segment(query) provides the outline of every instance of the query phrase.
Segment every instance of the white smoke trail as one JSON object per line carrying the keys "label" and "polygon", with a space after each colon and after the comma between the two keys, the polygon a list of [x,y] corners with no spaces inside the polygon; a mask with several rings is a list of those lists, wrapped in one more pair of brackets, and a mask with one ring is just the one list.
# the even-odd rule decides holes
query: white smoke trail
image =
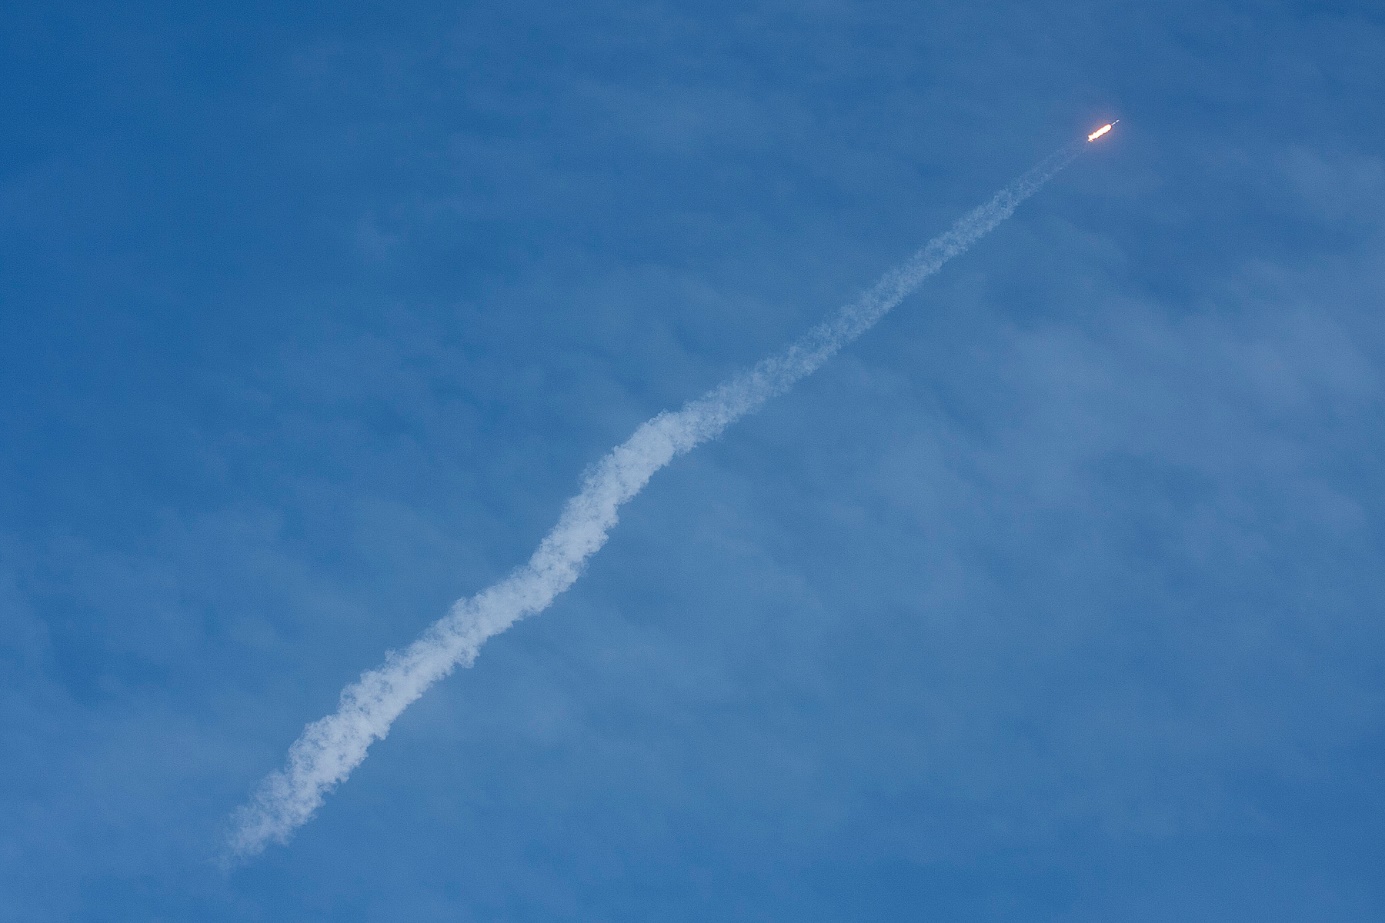
{"label": "white smoke trail", "polygon": [[556,526],[542,541],[530,560],[504,579],[472,597],[460,600],[404,651],[387,653],[384,663],[344,689],[337,712],[308,725],[290,749],[285,767],[265,778],[249,802],[235,813],[228,847],[232,856],[247,857],[259,853],[271,840],[282,843],[322,805],[324,796],[362,762],[371,743],[385,737],[395,719],[430,687],[460,664],[471,665],[483,643],[524,617],[541,611],[576,581],[587,559],[604,544],[623,504],[638,494],[653,474],[677,456],[720,434],[726,427],[820,367],[839,350],[865,332],[929,276],[1011,215],[1017,206],[1082,153],[1082,142],[1060,149],[977,208],[854,301],[782,351],[763,360],[675,412],[663,412],[641,425],[628,440],[614,449],[588,473],[579,493],[569,500]]}

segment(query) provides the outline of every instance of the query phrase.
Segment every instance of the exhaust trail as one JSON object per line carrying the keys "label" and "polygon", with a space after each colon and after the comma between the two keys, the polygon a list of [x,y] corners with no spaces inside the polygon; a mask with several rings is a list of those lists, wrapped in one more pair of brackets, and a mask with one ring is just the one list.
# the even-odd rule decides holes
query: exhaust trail
{"label": "exhaust trail", "polygon": [[324,797],[363,761],[372,742],[384,738],[397,717],[429,688],[460,665],[471,666],[484,642],[526,616],[540,612],[577,580],[585,563],[604,543],[617,521],[619,508],[641,491],[652,475],[674,458],[719,435],[728,426],[804,378],[878,322],[924,280],[1008,218],[1018,206],[1082,153],[1087,143],[1079,140],[1056,151],[930,242],[906,262],[886,273],[873,287],[788,346],[673,412],[662,412],[646,422],[594,466],[528,562],[497,583],[457,603],[406,649],[387,653],[384,663],[342,690],[338,711],[309,724],[289,750],[285,766],[265,778],[247,803],[233,813],[227,846],[229,857],[245,859],[261,852],[271,842],[283,843],[323,805]]}

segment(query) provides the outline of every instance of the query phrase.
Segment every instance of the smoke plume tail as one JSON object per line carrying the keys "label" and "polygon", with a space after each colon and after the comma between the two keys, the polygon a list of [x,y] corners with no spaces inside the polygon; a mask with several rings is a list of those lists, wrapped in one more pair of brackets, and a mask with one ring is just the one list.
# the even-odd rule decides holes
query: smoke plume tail
{"label": "smoke plume tail", "polygon": [[639,426],[630,438],[610,452],[586,476],[580,491],[568,501],[555,527],[543,538],[530,560],[498,583],[458,602],[405,650],[387,653],[384,663],[342,690],[338,711],[308,725],[289,750],[285,767],[266,776],[248,803],[234,813],[228,845],[231,856],[244,858],[259,854],[269,842],[283,843],[323,805],[324,797],[363,761],[372,742],[384,738],[402,711],[459,665],[471,666],[484,642],[524,617],[542,611],[577,580],[586,561],[604,544],[623,504],[639,493],[652,475],[676,457],[719,435],[727,426],[793,386],[874,325],[927,278],[1002,222],[1024,201],[1083,152],[1080,141],[1055,152],[880,279],[872,288],[783,350],[762,360],[675,412],[663,412]]}

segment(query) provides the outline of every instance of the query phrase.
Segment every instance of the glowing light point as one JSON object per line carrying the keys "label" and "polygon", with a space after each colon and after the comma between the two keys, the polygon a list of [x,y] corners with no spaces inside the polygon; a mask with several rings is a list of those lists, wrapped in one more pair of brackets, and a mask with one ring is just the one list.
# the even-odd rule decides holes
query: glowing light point
{"label": "glowing light point", "polygon": [[1120,120],[1118,119],[1110,123],[1106,124],[1091,133],[1087,137],[1087,141],[1092,142],[1110,132],[1113,128]]}

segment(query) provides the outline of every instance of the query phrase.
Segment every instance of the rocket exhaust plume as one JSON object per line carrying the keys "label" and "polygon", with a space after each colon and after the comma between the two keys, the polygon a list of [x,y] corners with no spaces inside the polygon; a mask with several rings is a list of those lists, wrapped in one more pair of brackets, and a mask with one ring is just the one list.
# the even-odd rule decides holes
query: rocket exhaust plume
{"label": "rocket exhaust plume", "polygon": [[320,808],[325,796],[363,761],[372,742],[383,738],[404,709],[459,665],[471,666],[484,642],[524,617],[542,611],[577,580],[588,558],[603,546],[623,504],[638,494],[654,473],[804,378],[874,325],[926,279],[1001,223],[1023,202],[1084,151],[1086,145],[1079,140],[1050,155],[879,280],[873,287],[796,341],[673,412],[664,411],[641,425],[588,472],[578,493],[568,501],[557,522],[526,563],[494,585],[458,602],[406,649],[387,653],[384,662],[342,690],[338,711],[308,725],[289,750],[285,766],[266,777],[247,803],[235,812],[227,845],[229,857],[245,858],[258,854],[271,842],[283,843]]}
{"label": "rocket exhaust plume", "polygon": [[1115,124],[1121,120],[1118,119],[1102,126],[1088,135],[1087,138],[1088,143],[1092,142],[1112,131]]}

